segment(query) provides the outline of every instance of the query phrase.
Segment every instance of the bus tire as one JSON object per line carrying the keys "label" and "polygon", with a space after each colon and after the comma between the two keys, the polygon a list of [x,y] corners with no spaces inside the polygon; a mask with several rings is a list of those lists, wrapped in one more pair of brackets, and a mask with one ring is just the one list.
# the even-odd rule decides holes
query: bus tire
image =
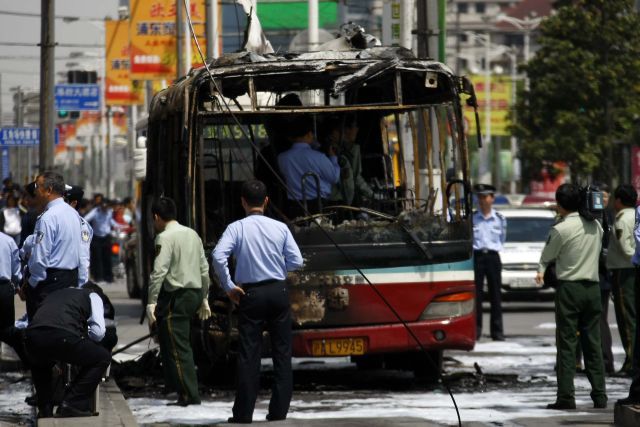
{"label": "bus tire", "polygon": [[127,292],[130,298],[135,299],[140,298],[140,288],[137,282],[136,271],[134,261],[127,261],[125,269],[126,269],[126,280]]}
{"label": "bus tire", "polygon": [[384,366],[384,355],[379,355],[376,354],[372,355],[352,356],[351,359],[356,365],[358,370],[371,370],[382,369]]}
{"label": "bus tire", "polygon": [[413,370],[415,379],[421,382],[430,384],[438,382],[441,375],[443,364],[443,350],[434,350],[432,351],[427,351],[428,356],[421,352],[412,353]]}

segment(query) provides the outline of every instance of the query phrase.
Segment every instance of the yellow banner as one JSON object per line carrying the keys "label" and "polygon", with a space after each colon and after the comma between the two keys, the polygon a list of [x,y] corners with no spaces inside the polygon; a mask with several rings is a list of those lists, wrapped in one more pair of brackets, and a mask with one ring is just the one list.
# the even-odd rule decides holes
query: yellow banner
{"label": "yellow banner", "polygon": [[[507,128],[510,124],[508,117],[512,101],[512,83],[510,77],[504,76],[491,76],[490,103],[491,127],[490,132],[492,136],[509,136],[510,134]],[[483,136],[487,134],[486,123],[486,107],[485,76],[479,75],[471,75],[469,77],[474,86],[479,107],[480,125]],[[472,108],[466,106],[465,111],[465,128],[469,135],[476,135],[476,128],[474,112]]]}
{"label": "yellow banner", "polygon": [[105,79],[105,99],[106,105],[139,105],[144,103],[144,97],[142,86],[139,82],[132,82],[130,75],[129,32],[129,20],[105,21],[106,62],[105,67],[106,76]]}
{"label": "yellow banner", "polygon": [[[176,28],[176,10],[177,4],[184,8],[183,2],[174,0],[131,0],[130,6],[131,14],[131,27],[130,31],[131,49],[131,74],[133,79],[140,80],[175,79],[177,75]],[[206,56],[205,23],[205,0],[190,0],[190,16],[201,48]],[[185,36],[191,40],[191,66],[202,66],[201,59],[188,27]]]}

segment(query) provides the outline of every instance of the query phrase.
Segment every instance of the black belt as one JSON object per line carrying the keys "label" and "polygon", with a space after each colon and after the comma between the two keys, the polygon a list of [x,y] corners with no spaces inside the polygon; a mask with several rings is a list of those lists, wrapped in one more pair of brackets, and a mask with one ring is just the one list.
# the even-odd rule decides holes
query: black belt
{"label": "black belt", "polygon": [[71,273],[76,271],[78,270],[77,268],[73,269],[65,269],[51,268],[47,268],[46,271],[47,274],[53,274],[67,272]]}
{"label": "black belt", "polygon": [[11,284],[11,281],[8,279],[0,278],[0,286],[3,285]]}
{"label": "black belt", "polygon": [[278,283],[284,283],[284,280],[274,279],[267,279],[269,280],[259,281],[260,282],[246,283],[242,284],[242,286],[243,290],[247,290],[253,288],[271,284]]}
{"label": "black belt", "polygon": [[474,250],[474,254],[477,255],[498,254],[498,252],[494,250],[490,250],[485,248],[482,249],[476,250]]}

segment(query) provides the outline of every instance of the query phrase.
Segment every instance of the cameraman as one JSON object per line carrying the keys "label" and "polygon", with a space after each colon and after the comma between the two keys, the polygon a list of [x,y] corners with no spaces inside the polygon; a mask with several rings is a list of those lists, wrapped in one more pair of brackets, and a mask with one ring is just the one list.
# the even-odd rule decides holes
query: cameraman
{"label": "cameraman", "polygon": [[595,408],[605,408],[607,404],[601,346],[600,322],[601,306],[598,267],[598,261],[602,243],[603,230],[598,221],[587,219],[577,213],[584,199],[579,187],[573,184],[563,184],[556,190],[556,199],[560,221],[551,229],[540,259],[536,282],[542,284],[544,273],[549,263],[555,261],[558,284],[555,297],[557,349],[557,376],[558,386],[556,402],[548,405],[547,409],[575,409],[575,391],[573,383],[575,372],[575,358],[578,341],[577,333],[579,326],[583,326],[587,333],[583,344],[586,371],[592,387],[591,397]]}
{"label": "cameraman", "polygon": [[632,260],[635,250],[634,230],[635,220],[635,207],[637,196],[636,190],[630,184],[622,184],[615,189],[614,197],[615,220],[611,229],[609,249],[607,259],[607,268],[611,273],[614,305],[618,329],[625,352],[625,360],[620,372],[627,375],[631,375],[633,369],[632,365],[636,323],[635,318],[635,270]]}

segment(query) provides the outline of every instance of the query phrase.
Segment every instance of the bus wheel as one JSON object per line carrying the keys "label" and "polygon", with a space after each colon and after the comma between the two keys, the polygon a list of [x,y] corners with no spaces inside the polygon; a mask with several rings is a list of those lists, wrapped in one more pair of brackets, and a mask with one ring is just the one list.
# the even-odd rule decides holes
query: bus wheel
{"label": "bus wheel", "polygon": [[443,365],[443,351],[441,350],[427,351],[428,356],[421,352],[412,353],[411,356],[413,366],[414,375],[417,381],[428,383],[435,383],[439,381]]}
{"label": "bus wheel", "polygon": [[130,298],[136,299],[140,297],[140,288],[138,285],[137,281],[135,265],[133,261],[126,261],[126,278],[127,292]]}

